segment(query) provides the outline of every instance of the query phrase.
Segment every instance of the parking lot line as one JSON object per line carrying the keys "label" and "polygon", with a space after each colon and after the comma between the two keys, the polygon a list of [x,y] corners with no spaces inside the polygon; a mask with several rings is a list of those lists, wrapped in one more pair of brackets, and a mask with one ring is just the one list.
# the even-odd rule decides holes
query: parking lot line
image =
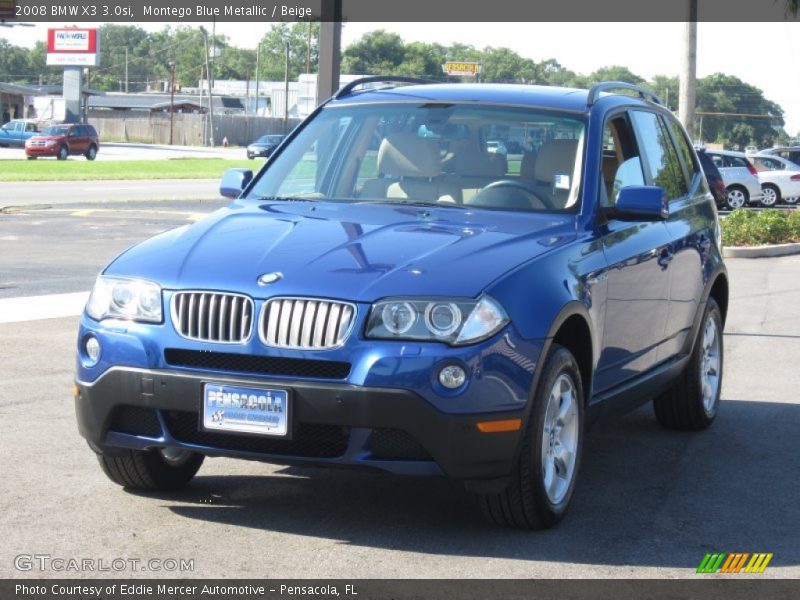
{"label": "parking lot line", "polygon": [[80,315],[88,299],[89,291],[81,292],[0,299],[0,323],[13,323]]}

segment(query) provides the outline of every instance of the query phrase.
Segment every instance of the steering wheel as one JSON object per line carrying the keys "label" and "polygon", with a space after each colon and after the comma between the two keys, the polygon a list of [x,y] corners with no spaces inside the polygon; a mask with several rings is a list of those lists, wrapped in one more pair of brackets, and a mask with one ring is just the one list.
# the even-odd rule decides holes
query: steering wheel
{"label": "steering wheel", "polygon": [[556,208],[551,199],[541,195],[539,191],[535,190],[531,185],[518,180],[505,179],[493,182],[482,188],[473,198],[471,204],[480,204],[480,196],[490,190],[507,187],[519,190],[525,194],[529,199],[534,200],[543,206],[547,210],[554,210]]}

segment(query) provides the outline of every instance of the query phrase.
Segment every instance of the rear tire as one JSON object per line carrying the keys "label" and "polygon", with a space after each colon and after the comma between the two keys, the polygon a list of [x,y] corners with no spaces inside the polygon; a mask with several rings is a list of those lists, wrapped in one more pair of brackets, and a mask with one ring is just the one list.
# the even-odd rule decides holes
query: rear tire
{"label": "rear tire", "polygon": [[97,147],[95,146],[90,146],[85,155],[86,159],[90,161],[96,160],[95,159],[97,155]]}
{"label": "rear tire", "polygon": [[203,462],[204,456],[196,453],[187,451],[184,455],[171,458],[159,449],[145,450],[129,450],[118,456],[114,455],[98,454],[98,458],[101,468],[111,481],[126,488],[149,491],[170,491],[180,489],[187,485],[196,474]]}
{"label": "rear tire", "polygon": [[531,530],[545,529],[553,526],[564,517],[574,490],[581,455],[583,438],[583,389],[578,365],[573,355],[565,348],[557,344],[553,344],[544,363],[542,378],[536,391],[519,453],[507,488],[500,493],[480,494],[478,500],[485,517],[492,523],[506,527]]}
{"label": "rear tire", "polygon": [[728,209],[733,210],[746,206],[749,200],[749,195],[746,189],[736,185],[729,187],[726,191],[726,202]]}
{"label": "rear tire", "polygon": [[68,155],[68,148],[65,146],[61,146],[59,149],[57,156],[57,160],[61,160],[62,161],[67,159]]}
{"label": "rear tire", "polygon": [[724,361],[723,333],[721,314],[719,307],[714,299],[709,297],[691,357],[683,372],[671,388],[656,398],[653,403],[657,419],[662,426],[671,429],[691,431],[706,429],[713,423],[719,408]]}

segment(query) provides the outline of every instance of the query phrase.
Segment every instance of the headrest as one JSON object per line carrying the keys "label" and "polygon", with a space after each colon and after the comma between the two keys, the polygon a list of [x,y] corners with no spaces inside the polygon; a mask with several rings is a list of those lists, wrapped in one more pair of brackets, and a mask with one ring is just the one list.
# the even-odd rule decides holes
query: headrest
{"label": "headrest", "polygon": [[521,159],[520,168],[520,178],[533,181],[535,178],[535,173],[536,153],[526,152]]}
{"label": "headrest", "polygon": [[430,178],[441,174],[441,161],[439,145],[435,140],[420,137],[414,133],[394,133],[383,139],[379,148],[377,163],[379,173],[400,177]]}
{"label": "headrest", "polygon": [[552,184],[555,174],[560,173],[565,174],[571,177],[573,172],[578,144],[578,140],[572,139],[558,139],[556,140],[549,140],[542,145],[536,157],[534,172],[534,177],[536,180]]}
{"label": "headrest", "polygon": [[507,162],[506,157],[500,154],[470,150],[465,150],[456,155],[454,161],[454,169],[456,174],[463,176],[486,177],[503,177],[507,171]]}

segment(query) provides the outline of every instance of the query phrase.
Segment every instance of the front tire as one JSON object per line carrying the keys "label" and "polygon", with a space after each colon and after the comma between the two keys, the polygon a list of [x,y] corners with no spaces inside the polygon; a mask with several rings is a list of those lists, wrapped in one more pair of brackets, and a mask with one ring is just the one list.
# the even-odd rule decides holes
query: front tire
{"label": "front tire", "polygon": [[771,184],[764,184],[762,187],[762,195],[761,204],[765,207],[775,207],[781,200],[780,190],[775,186]]}
{"label": "front tire", "polygon": [[62,161],[67,159],[68,155],[68,148],[65,146],[61,146],[59,149],[57,156],[57,160],[61,160]]}
{"label": "front tire", "polygon": [[205,456],[189,451],[174,452],[167,450],[154,449],[145,451],[137,450],[128,450],[120,455],[97,454],[101,468],[111,481],[126,488],[147,491],[171,491],[183,488],[196,474],[203,462]]}
{"label": "front tire", "polygon": [[749,195],[745,189],[739,186],[732,186],[726,190],[726,204],[731,211],[745,206],[749,200]]}
{"label": "front tire", "polygon": [[671,429],[692,431],[706,429],[711,425],[716,417],[719,407],[724,361],[723,332],[721,314],[718,304],[709,296],[701,325],[689,362],[673,387],[654,399],[654,407],[657,420],[662,426]]}
{"label": "front tire", "polygon": [[506,527],[531,530],[546,529],[558,523],[565,515],[574,490],[581,455],[583,439],[583,387],[577,362],[568,349],[553,343],[545,361],[541,380],[535,394],[522,444],[508,486],[501,493],[481,494],[478,498],[483,513],[490,522]]}

